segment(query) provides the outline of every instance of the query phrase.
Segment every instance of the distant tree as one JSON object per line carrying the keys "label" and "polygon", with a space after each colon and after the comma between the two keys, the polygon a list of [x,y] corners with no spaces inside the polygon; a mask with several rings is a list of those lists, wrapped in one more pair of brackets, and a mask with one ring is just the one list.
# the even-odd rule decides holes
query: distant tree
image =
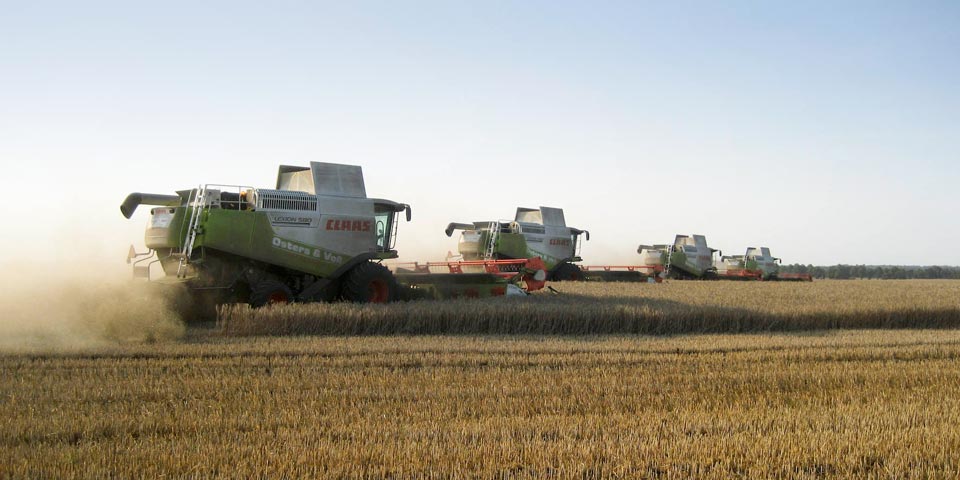
{"label": "distant tree", "polygon": [[945,278],[945,273],[942,267],[936,266],[931,266],[924,269],[924,274],[925,274],[924,278],[933,279],[940,279]]}
{"label": "distant tree", "polygon": [[818,266],[811,268],[811,272],[815,278],[822,279],[827,278],[827,268],[819,266]]}
{"label": "distant tree", "polygon": [[867,278],[868,271],[865,265],[856,265],[851,268],[851,277],[854,278],[861,278],[859,279]]}
{"label": "distant tree", "polygon": [[809,274],[818,280],[827,278],[834,279],[960,279],[960,267],[954,266],[873,266],[862,264],[856,265],[840,264],[829,266],[817,266],[810,264],[796,264],[781,265],[781,273],[796,273]]}
{"label": "distant tree", "polygon": [[850,266],[845,264],[837,265],[837,272],[835,278],[840,279],[850,279],[852,270]]}

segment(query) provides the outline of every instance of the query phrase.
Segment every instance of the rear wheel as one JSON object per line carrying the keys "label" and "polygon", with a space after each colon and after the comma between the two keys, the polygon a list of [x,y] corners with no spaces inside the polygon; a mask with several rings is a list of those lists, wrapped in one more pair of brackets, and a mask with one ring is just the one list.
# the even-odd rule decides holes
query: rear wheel
{"label": "rear wheel", "polygon": [[290,288],[280,281],[273,279],[268,279],[259,282],[251,287],[249,304],[256,308],[272,304],[281,304],[293,302],[293,296]]}
{"label": "rear wheel", "polygon": [[344,300],[361,303],[386,303],[396,299],[398,287],[392,272],[381,264],[366,262],[353,268],[345,277],[342,285],[341,296]]}
{"label": "rear wheel", "polygon": [[556,281],[580,281],[584,279],[583,272],[578,266],[568,263],[562,263],[554,270],[551,276],[551,280]]}
{"label": "rear wheel", "polygon": [[678,268],[671,267],[667,275],[667,278],[679,280],[691,280],[695,278],[688,273]]}

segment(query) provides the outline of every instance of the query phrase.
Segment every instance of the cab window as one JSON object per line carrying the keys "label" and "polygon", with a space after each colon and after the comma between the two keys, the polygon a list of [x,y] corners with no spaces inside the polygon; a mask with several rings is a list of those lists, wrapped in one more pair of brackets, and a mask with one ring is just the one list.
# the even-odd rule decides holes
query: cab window
{"label": "cab window", "polygon": [[374,214],[375,224],[375,230],[377,246],[378,251],[385,252],[393,249],[394,239],[394,235],[393,226],[396,214],[392,209],[388,210],[376,205]]}

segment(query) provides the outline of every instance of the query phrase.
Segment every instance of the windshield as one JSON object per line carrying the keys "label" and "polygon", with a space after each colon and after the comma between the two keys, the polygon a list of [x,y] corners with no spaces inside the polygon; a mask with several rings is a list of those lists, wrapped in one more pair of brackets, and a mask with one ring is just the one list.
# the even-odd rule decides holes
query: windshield
{"label": "windshield", "polygon": [[392,210],[384,210],[378,205],[375,209],[375,229],[377,241],[377,251],[384,252],[392,250],[395,242],[395,221],[396,213]]}

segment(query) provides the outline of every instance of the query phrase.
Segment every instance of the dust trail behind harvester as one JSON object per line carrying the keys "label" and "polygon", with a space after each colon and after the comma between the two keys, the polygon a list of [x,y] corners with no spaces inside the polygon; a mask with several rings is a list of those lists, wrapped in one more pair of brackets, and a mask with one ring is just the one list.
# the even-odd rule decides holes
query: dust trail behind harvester
{"label": "dust trail behind harvester", "polygon": [[155,289],[150,285],[134,283],[122,277],[93,269],[64,278],[63,271],[49,275],[26,269],[4,268],[8,272],[30,272],[27,276],[7,275],[0,285],[0,353],[70,353],[114,347],[125,344],[172,340],[182,336],[186,329],[172,307],[173,293]]}

